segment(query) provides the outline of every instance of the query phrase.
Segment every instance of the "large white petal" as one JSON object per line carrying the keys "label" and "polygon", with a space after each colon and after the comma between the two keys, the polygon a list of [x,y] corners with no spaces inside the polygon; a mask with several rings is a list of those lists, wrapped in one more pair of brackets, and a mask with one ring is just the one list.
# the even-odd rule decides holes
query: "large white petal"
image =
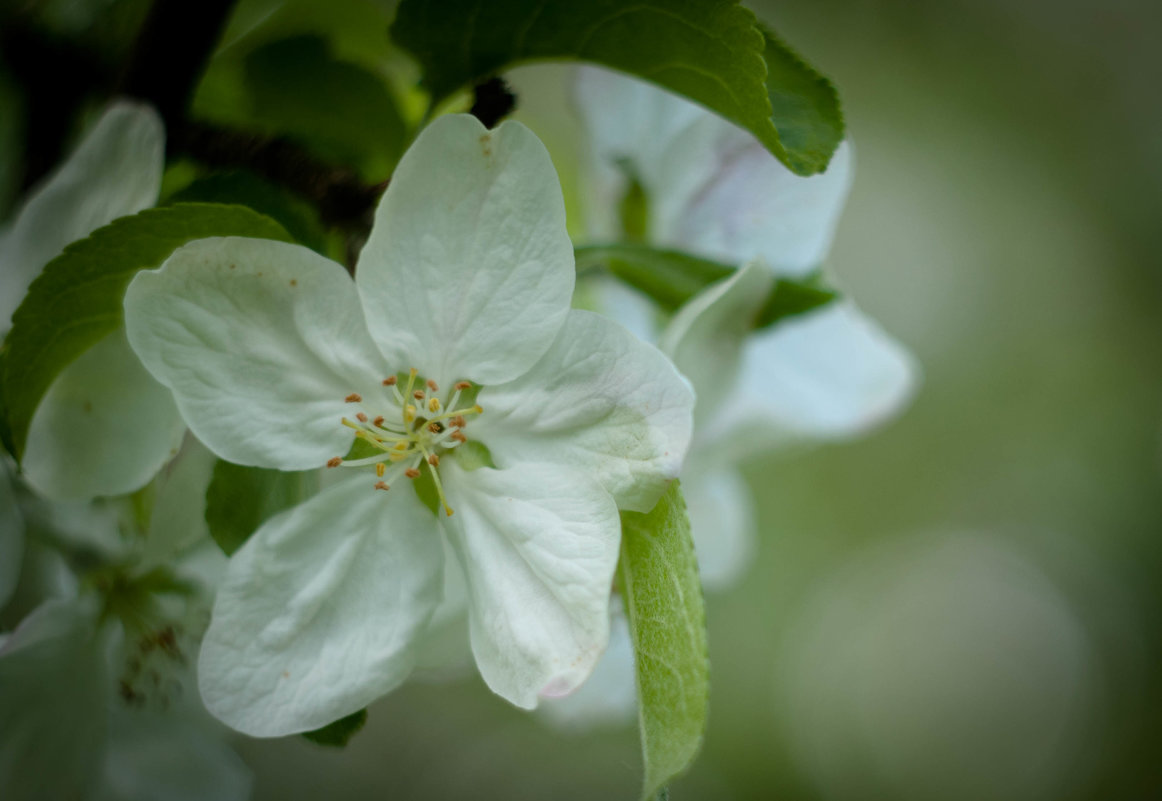
{"label": "large white petal", "polygon": [[704,434],[704,441],[741,434],[753,448],[771,444],[766,435],[782,440],[810,439],[833,440],[858,435],[890,419],[909,402],[919,380],[919,369],[911,355],[850,303],[833,303],[818,311],[784,322],[750,339],[745,351],[739,382]]}
{"label": "large white petal", "polygon": [[738,271],[704,290],[679,309],[659,341],[659,348],[670,356],[678,370],[691,382],[696,393],[695,424],[700,430],[733,387],[742,357],[744,345],[752,331],[756,315],[764,304],[774,279],[769,270],[759,262],[749,262]]}
{"label": "large white petal", "polygon": [[567,314],[575,278],[572,244],[566,230],[562,191],[551,160],[542,143],[523,125],[510,121],[489,132],[471,115],[449,115],[429,125],[403,157],[378,208],[371,236],[359,259],[356,274],[368,323],[383,353],[399,370],[414,367],[440,383],[466,379],[488,384],[510,380],[529,368],[548,348]]}
{"label": "large white petal", "polygon": [[252,777],[250,770],[220,736],[216,738],[190,720],[138,711],[120,710],[111,715],[109,747],[102,767],[101,781],[86,801],[209,801],[246,801],[250,796]]}
{"label": "large white petal", "polygon": [[468,426],[467,434],[486,443],[498,465],[508,467],[523,461],[553,462],[581,470],[600,482],[615,498],[619,508],[645,512],[653,507],[669,480],[677,476],[691,439],[694,394],[669,360],[653,346],[639,340],[615,322],[591,312],[573,310],[552,347],[534,367],[515,381],[481,390],[478,399],[485,412]]}
{"label": "large white petal", "polygon": [[455,513],[444,521],[469,582],[471,646],[482,676],[492,690],[521,708],[535,708],[540,696],[553,697],[571,692],[589,675],[607,644],[609,593],[618,555],[620,520],[612,497],[583,473],[554,465],[525,463],[503,470],[483,468],[467,473],[449,458],[445,463],[446,490]]}
{"label": "large white petal", "polygon": [[750,136],[739,142],[740,131],[721,137],[717,169],[713,175],[679,212],[666,218],[655,231],[657,243],[698,253],[707,257],[735,263],[760,257],[779,274],[801,277],[818,268],[829,251],[842,208],[851,183],[852,159],[850,144],[841,143],[825,173],[808,177],[796,176]]}
{"label": "large white petal", "polygon": [[702,584],[707,591],[725,590],[740,578],[750,563],[757,543],[754,503],[750,490],[741,474],[737,470],[727,467],[702,471],[696,469],[695,459],[691,459],[690,469],[684,472],[682,486],[687,506]]}
{"label": "large white petal", "polygon": [[91,786],[103,754],[106,731],[106,706],[110,682],[96,630],[96,608],[77,599],[46,602],[26,618],[0,649],[0,783],[6,801],[78,798]]}
{"label": "large white petal", "polygon": [[[167,466],[157,479],[152,512],[139,559],[143,569],[165,564],[179,554],[201,542],[210,543],[209,531],[205,518],[206,494],[212,478],[216,457],[191,435],[186,437],[179,453]],[[221,555],[220,550],[214,547],[214,551]]]}
{"label": "large white petal", "polygon": [[199,239],[175,251],[159,270],[139,273],[131,283],[125,299],[126,321],[130,344],[155,378],[172,390],[183,416],[198,438],[218,455],[236,463],[294,470],[321,466],[328,458],[346,453],[354,437],[339,421],[357,411],[343,399],[356,392],[370,405],[389,405],[381,380],[389,374],[366,329],[355,286],[342,267],[300,246],[266,240],[239,238]]}
{"label": "large white petal", "polygon": [[0,245],[0,333],[8,328],[12,312],[18,307],[30,284],[48,261],[57,256],[68,243],[84,237],[116,218],[148,208],[156,202],[164,164],[164,131],[159,116],[148,106],[122,101],[112,105],[80,143],[76,151],[28,197]]}
{"label": "large white petal", "polygon": [[52,499],[73,500],[125,494],[143,487],[178,450],[185,427],[170,391],[153,379],[130,348],[122,327],[91,347],[58,375],[33,415],[22,465],[26,479],[38,492]]}
{"label": "large white petal", "polygon": [[19,580],[24,551],[24,522],[16,502],[16,498],[12,482],[14,477],[5,458],[0,457],[0,609],[6,604],[16,587]]}
{"label": "large white petal", "polygon": [[401,683],[411,670],[413,645],[440,600],[443,560],[437,523],[406,483],[387,492],[373,490],[374,476],[369,473],[343,481],[264,524],[233,557],[218,593],[199,659],[199,684],[206,707],[227,725],[253,736],[279,736],[317,728],[358,710]]}

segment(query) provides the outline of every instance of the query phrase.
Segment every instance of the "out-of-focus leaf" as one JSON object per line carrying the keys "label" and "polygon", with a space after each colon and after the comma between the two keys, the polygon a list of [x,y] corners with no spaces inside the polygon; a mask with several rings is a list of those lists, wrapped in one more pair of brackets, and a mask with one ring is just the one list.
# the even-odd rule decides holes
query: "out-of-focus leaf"
{"label": "out-of-focus leaf", "polygon": [[[660,249],[638,244],[580,246],[574,251],[578,268],[583,269],[595,264],[607,267],[616,277],[650,297],[664,310],[672,312],[710,285],[733,274],[736,267],[673,250]],[[820,274],[801,279],[778,278],[756,320],[756,327],[766,327],[788,318],[819,308],[837,299],[839,295],[837,291],[826,286]]]}
{"label": "out-of-focus leaf", "polygon": [[279,512],[298,504],[318,490],[318,471],[290,472],[243,466],[220,460],[215,466],[206,495],[205,517],[212,538],[227,555],[231,555],[240,548],[262,523]]}
{"label": "out-of-focus leaf", "polygon": [[303,737],[317,744],[330,747],[344,748],[351,738],[363,728],[367,719],[367,712],[365,708],[318,729],[302,733]]}
{"label": "out-of-focus leaf", "polygon": [[379,77],[358,65],[336,59],[323,38],[312,35],[302,35],[267,44],[251,53],[245,60],[245,81],[251,100],[255,122],[269,129],[272,134],[284,134],[300,141],[325,159],[355,167],[369,180],[381,180],[388,177],[407,144],[408,130],[391,93]]}
{"label": "out-of-focus leaf", "polygon": [[140,270],[158,267],[177,247],[196,239],[218,236],[244,236],[291,241],[289,234],[276,222],[243,206],[193,203],[146,210],[134,215],[120,218],[66,247],[63,253],[48,264],[30,288],[22,304],[13,315],[13,326],[6,340],[2,363],[3,392],[15,455],[21,456],[31,419],[44,394],[62,369],[123,323],[123,295],[131,278]]}
{"label": "out-of-focus leaf", "polygon": [[686,769],[693,761],[701,745],[707,717],[709,685],[709,669],[703,596],[686,507],[678,482],[674,481],[651,513],[623,512],[621,553],[617,573],[634,648],[644,771],[642,799],[655,799],[669,781]]}
{"label": "out-of-focus leaf", "polygon": [[771,34],[761,28],[752,12],[732,0],[644,0],[632,3],[610,0],[402,0],[391,30],[392,39],[418,59],[425,85],[437,103],[462,88],[512,66],[533,61],[571,59],[597,63],[646,79],[703,105],[753,133],[779,159],[797,174],[808,175],[823,171],[842,136],[843,124],[834,87]]}

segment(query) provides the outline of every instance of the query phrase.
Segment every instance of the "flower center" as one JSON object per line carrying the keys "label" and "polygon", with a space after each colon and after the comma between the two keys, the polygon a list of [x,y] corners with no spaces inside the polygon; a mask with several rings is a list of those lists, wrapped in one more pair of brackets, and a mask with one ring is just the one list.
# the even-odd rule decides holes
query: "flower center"
{"label": "flower center", "polygon": [[327,462],[328,467],[355,467],[374,466],[377,479],[373,486],[377,490],[390,490],[390,484],[402,476],[413,480],[421,477],[421,468],[426,463],[442,507],[449,517],[453,512],[446,500],[438,470],[441,455],[467,442],[464,430],[469,419],[484,412],[480,405],[461,405],[463,395],[474,386],[468,381],[457,382],[441,399],[440,390],[434,381],[419,382],[417,368],[411,368],[402,392],[397,377],[393,375],[383,381],[383,385],[390,388],[395,402],[382,409],[370,409],[358,392],[346,396],[345,401],[359,409],[353,419],[343,416],[340,423],[355,431],[356,443],[349,457],[359,450],[372,451],[371,455],[358,455],[353,458],[334,457]]}

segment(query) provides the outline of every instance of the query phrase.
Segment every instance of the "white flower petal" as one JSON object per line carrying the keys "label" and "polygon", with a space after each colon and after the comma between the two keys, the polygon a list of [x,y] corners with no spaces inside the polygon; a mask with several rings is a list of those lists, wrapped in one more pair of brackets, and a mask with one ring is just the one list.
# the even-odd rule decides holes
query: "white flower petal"
{"label": "white flower petal", "polygon": [[16,503],[16,498],[12,482],[14,477],[6,460],[0,457],[0,609],[4,606],[12,595],[19,580],[24,551],[24,522]]}
{"label": "white flower petal", "polygon": [[106,731],[106,702],[110,680],[96,632],[96,610],[89,604],[74,598],[67,601],[50,601],[37,608],[4,643],[0,655],[0,783],[6,801],[78,798],[90,787],[102,758]]}
{"label": "white flower petal", "polygon": [[780,439],[838,439],[855,436],[891,418],[908,403],[918,382],[919,369],[908,352],[850,304],[840,302],[785,322],[750,339],[745,351],[739,386],[728,398],[704,438],[710,442],[732,429],[748,438],[752,448],[763,446],[763,430]]}
{"label": "white flower petal", "polygon": [[342,267],[300,246],[266,240],[239,238],[200,239],[177,250],[159,270],[139,273],[131,283],[125,301],[128,340],[151,374],[173,391],[183,417],[200,440],[221,457],[236,463],[292,470],[320,467],[328,458],[346,453],[354,437],[339,421],[359,411],[343,401],[351,393],[388,403],[380,382],[388,370],[367,333],[354,284]]}
{"label": "white flower petal", "polygon": [[566,731],[583,732],[601,728],[626,727],[636,720],[637,700],[633,646],[620,597],[616,595],[611,598],[609,645],[590,676],[576,691],[562,698],[548,699],[538,707],[537,711],[545,721],[556,728]]}
{"label": "white flower petal", "polygon": [[572,310],[552,347],[534,367],[515,381],[481,390],[478,399],[485,412],[468,426],[468,435],[486,443],[498,465],[506,467],[522,462],[537,461],[567,465],[591,475],[612,494],[620,508],[644,512],[651,510],[670,479],[677,475],[691,439],[694,395],[668,359],[653,346],[643,342],[612,321],[591,312]]}
{"label": "white flower petal", "polygon": [[28,197],[0,245],[0,332],[8,330],[10,318],[40,270],[68,244],[87,235],[116,218],[148,208],[156,202],[164,165],[164,131],[159,116],[148,106],[123,101],[111,105],[69,158]]}
{"label": "white flower petal", "polygon": [[764,304],[774,279],[769,270],[759,262],[751,261],[727,278],[705,289],[679,309],[659,341],[659,348],[671,358],[677,368],[692,383],[696,396],[695,425],[700,430],[714,413],[725,396],[732,390],[742,357],[744,345],[752,331],[755,317]]}
{"label": "white flower petal", "polygon": [[42,495],[57,500],[74,500],[125,494],[143,487],[178,450],[185,427],[170,391],[153,379],[130,348],[122,327],[94,345],[60,373],[41,401],[31,421],[22,467],[27,481]]}
{"label": "white flower petal", "polygon": [[620,520],[612,498],[584,473],[554,465],[523,463],[505,470],[482,468],[467,473],[449,458],[442,469],[448,496],[455,513],[443,521],[466,573],[469,591],[471,644],[481,675],[492,690],[521,708],[535,708],[540,696],[560,696],[573,690],[587,678],[607,644],[609,593],[618,555]]}
{"label": "white flower petal", "polygon": [[692,458],[690,468],[684,472],[682,486],[687,505],[702,584],[708,592],[727,589],[740,578],[750,563],[757,543],[754,503],[750,490],[741,474],[733,468],[712,469],[705,472],[695,470]]}
{"label": "white flower petal", "polygon": [[506,122],[490,132],[468,115],[450,115],[436,120],[423,131],[401,161],[380,204],[370,238],[359,260],[356,275],[369,326],[384,355],[399,369],[414,368],[441,383],[467,379],[488,384],[510,380],[528,369],[548,348],[567,314],[575,278],[572,244],[566,230],[562,192],[550,156],[534,134],[518,122]]}
{"label": "white flower petal", "polygon": [[215,738],[191,721],[139,711],[118,710],[111,716],[109,745],[102,769],[101,783],[86,801],[208,801],[246,801],[250,796],[253,775],[240,758],[221,738]]}
{"label": "white flower petal", "polygon": [[191,436],[187,436],[178,454],[158,477],[151,515],[140,557],[142,569],[166,563],[176,555],[201,542],[210,542],[205,516],[206,495],[217,459],[207,448]]}
{"label": "white flower petal", "polygon": [[760,257],[780,275],[801,277],[819,268],[829,250],[852,179],[851,145],[842,142],[824,174],[807,177],[794,175],[759,143],[748,136],[746,142],[730,144],[725,137],[714,177],[701,187],[686,206],[656,229],[657,243],[698,253],[706,257],[736,263]]}
{"label": "white flower petal", "polygon": [[267,521],[233,557],[218,593],[199,659],[199,682],[203,700],[211,713],[235,729],[254,736],[278,736],[315,729],[358,710],[404,681],[412,666],[412,647],[441,598],[442,553],[436,520],[405,483],[387,492],[373,490],[374,477],[368,473],[336,484],[310,500]]}

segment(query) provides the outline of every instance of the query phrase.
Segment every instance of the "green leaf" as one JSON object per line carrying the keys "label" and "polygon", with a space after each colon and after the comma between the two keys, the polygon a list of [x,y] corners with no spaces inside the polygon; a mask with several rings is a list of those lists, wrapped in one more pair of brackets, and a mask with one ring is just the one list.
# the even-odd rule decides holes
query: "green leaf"
{"label": "green leaf", "polygon": [[286,472],[276,470],[242,466],[221,460],[216,463],[206,495],[205,517],[211,536],[227,555],[231,555],[240,548],[262,523],[279,512],[294,506],[316,492],[318,488],[318,471]]}
{"label": "green leaf", "polygon": [[[574,250],[579,271],[602,265],[618,278],[651,298],[665,311],[673,312],[707,287],[726,278],[735,271],[735,267],[679,251],[654,248],[647,245],[629,244],[581,246]],[[757,318],[756,326],[762,328],[821,307],[837,299],[840,293],[824,284],[819,272],[804,279],[778,278]]]}
{"label": "green leaf", "polygon": [[301,35],[268,44],[249,54],[245,61],[245,82],[252,101],[254,120],[272,133],[287,135],[300,141],[324,159],[357,167],[367,180],[386,179],[402,154],[408,138],[408,129],[388,88],[379,77],[357,64],[336,60],[324,38],[313,35]]}
{"label": "green leaf", "polygon": [[290,195],[286,191],[250,172],[236,170],[215,173],[197,178],[169,197],[165,205],[194,202],[209,203],[228,203],[242,205],[269,217],[282,225],[295,241],[319,252],[325,251],[325,237],[316,213],[310,204]]}
{"label": "green leaf", "polygon": [[589,61],[629,73],[692,99],[753,133],[775,156],[800,175],[822,172],[843,135],[843,121],[834,87],[771,34],[760,28],[753,13],[733,0],[644,0],[630,4],[617,0],[402,0],[390,31],[394,41],[417,58],[434,104],[460,89],[512,66],[533,61],[569,59]]}
{"label": "green leaf", "polygon": [[217,236],[244,236],[291,241],[287,232],[274,221],[240,205],[184,204],[147,210],[117,220],[70,245],[44,268],[13,317],[13,326],[5,342],[3,380],[8,419],[16,457],[22,454],[31,418],[43,396],[62,369],[123,323],[122,301],[127,284],[139,270],[158,267],[177,247],[196,239]]}
{"label": "green leaf", "polygon": [[303,737],[319,745],[342,748],[346,746],[351,738],[363,728],[367,719],[367,712],[365,708],[318,729],[302,733]]}
{"label": "green leaf", "polygon": [[644,768],[643,799],[656,798],[670,780],[685,770],[693,761],[700,748],[707,717],[709,674],[705,616],[700,580],[686,507],[678,482],[674,481],[654,509],[646,514],[623,512],[621,552],[618,567],[618,577],[634,647]]}

